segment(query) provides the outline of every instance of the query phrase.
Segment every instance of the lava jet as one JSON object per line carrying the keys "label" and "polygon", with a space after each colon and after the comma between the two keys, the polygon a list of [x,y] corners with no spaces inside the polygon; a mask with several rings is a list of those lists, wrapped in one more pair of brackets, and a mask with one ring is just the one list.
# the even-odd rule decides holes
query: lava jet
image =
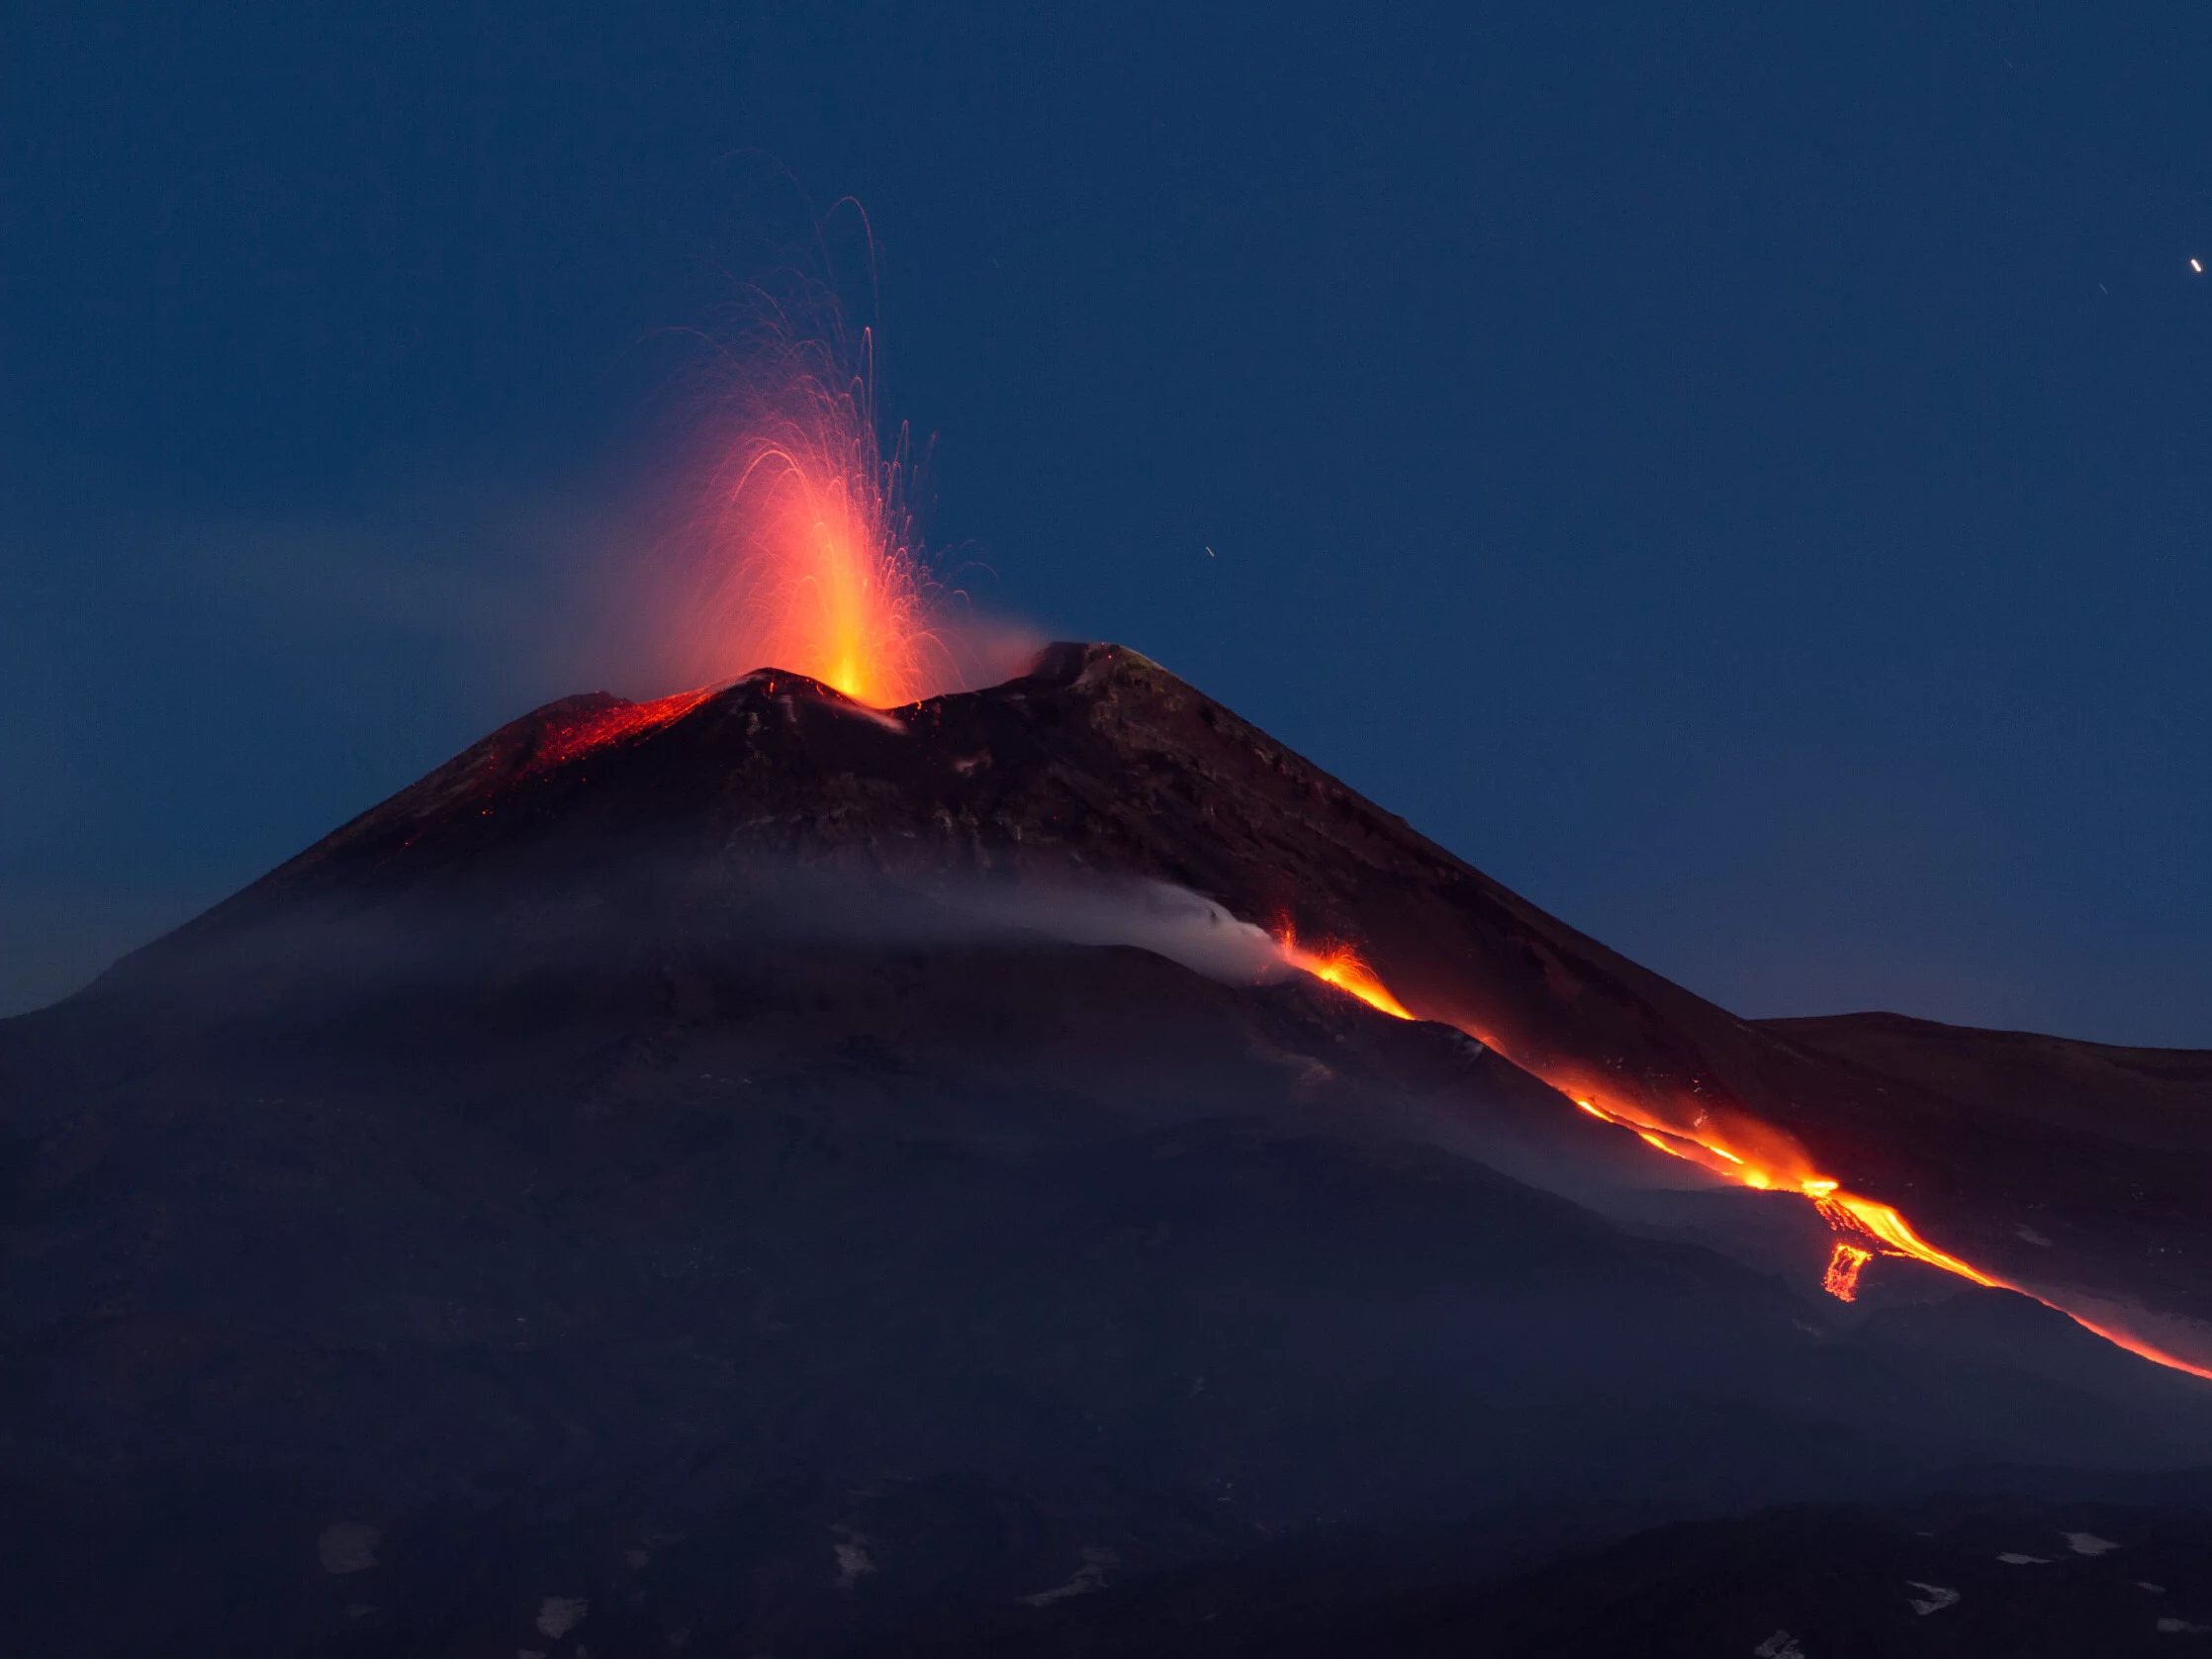
{"label": "lava jet", "polygon": [[[1921,1512],[1638,1545],[1647,1530],[1789,1504],[1895,1505],[2002,1470],[2009,1515],[2050,1531],[2092,1493],[2150,1535],[2158,1481],[2212,1463],[2209,1056],[2120,1050],[1885,1017],[1743,1021],[1550,918],[1134,650],[1060,643],[1002,685],[881,706],[785,668],[654,702],[575,696],[519,718],[52,1009],[0,1024],[6,1521],[13,1627],[66,1653],[1351,1652],[1450,1602],[1513,1652],[1553,1652],[1635,1561],[1798,1537],[1906,1560]],[[1702,1604],[1681,1619],[1752,1652],[1767,1611]]]}

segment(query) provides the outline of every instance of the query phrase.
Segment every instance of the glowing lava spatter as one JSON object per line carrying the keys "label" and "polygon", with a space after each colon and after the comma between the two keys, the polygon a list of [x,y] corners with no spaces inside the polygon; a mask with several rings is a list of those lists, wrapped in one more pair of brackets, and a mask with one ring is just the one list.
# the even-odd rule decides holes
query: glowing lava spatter
{"label": "glowing lava spatter", "polygon": [[887,456],[879,436],[874,400],[873,337],[864,329],[854,351],[834,334],[821,340],[756,342],[736,394],[726,446],[711,467],[696,534],[701,574],[690,620],[693,660],[724,676],[770,666],[807,675],[872,707],[894,707],[922,696],[944,648],[930,624],[928,583],[903,498],[911,470],[903,428]]}
{"label": "glowing lava spatter", "polygon": [[1856,1300],[1858,1279],[1861,1270],[1874,1254],[1870,1249],[1839,1241],[1834,1246],[1823,1280],[1823,1290],[1846,1303]]}
{"label": "glowing lava spatter", "polygon": [[1394,997],[1352,946],[1335,942],[1326,943],[1318,951],[1301,947],[1288,920],[1278,922],[1274,939],[1285,964],[1339,988],[1380,1011],[1402,1020],[1411,1020],[1416,1017]]}
{"label": "glowing lava spatter", "polygon": [[548,732],[529,763],[532,771],[545,771],[600,748],[657,729],[683,716],[711,694],[711,689],[701,689],[641,703],[623,703],[589,714],[569,725]]}
{"label": "glowing lava spatter", "polygon": [[[1877,1254],[1915,1259],[1982,1286],[2011,1290],[2053,1307],[2091,1333],[2156,1363],[2212,1380],[2212,1370],[2169,1353],[2124,1330],[2074,1311],[2028,1287],[1989,1274],[1924,1241],[1894,1207],[1845,1191],[1837,1180],[1817,1172],[1804,1149],[1785,1131],[1744,1114],[1697,1106],[1690,1112],[1690,1126],[1655,1121],[1647,1109],[1616,1099],[1601,1104],[1585,1076],[1571,1076],[1509,1052],[1494,1035],[1462,1026],[1456,1027],[1571,1098],[1586,1113],[1633,1133],[1653,1149],[1698,1164],[1724,1179],[1757,1190],[1796,1192],[1811,1202],[1838,1236],[1822,1283],[1827,1292],[1846,1302],[1857,1299],[1861,1271]],[[1283,963],[1339,987],[1395,1018],[1416,1019],[1351,946],[1334,943],[1319,953],[1299,947],[1287,922],[1279,922],[1274,938]]]}

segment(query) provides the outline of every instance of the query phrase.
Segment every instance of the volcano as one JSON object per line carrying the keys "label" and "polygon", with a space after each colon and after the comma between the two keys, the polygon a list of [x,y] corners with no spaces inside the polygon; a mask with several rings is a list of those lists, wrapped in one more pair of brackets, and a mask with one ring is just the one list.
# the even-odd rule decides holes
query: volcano
{"label": "volcano", "polygon": [[[1133,650],[1062,643],[1007,684],[882,710],[782,670],[653,704],[576,696],[518,719],[54,1008],[0,1024],[6,1515],[15,1626],[67,1653],[1351,1652],[1450,1608],[1516,1653],[1575,1650],[1670,1619],[1722,1652],[1829,1621],[1866,1652],[1960,1651],[1898,1582],[1879,1617],[1805,1563],[1850,1549],[1887,1585],[1930,1491],[2002,1491],[2002,1505],[1942,1525],[2067,1536],[2081,1504],[2138,1547],[2195,1537],[2188,1472],[2212,1456],[2212,1057],[1950,1028],[1890,1015],[1744,1021],[1550,918]],[[2085,1570],[2037,1591],[2065,1615],[1991,1617],[2010,1653],[2074,1651],[2109,1623],[2114,1653],[2198,1621]],[[1739,1558],[1797,1548],[1765,1595],[1652,1612],[1624,1587],[1653,1562]],[[1591,1608],[1644,1608],[1610,1635]]]}

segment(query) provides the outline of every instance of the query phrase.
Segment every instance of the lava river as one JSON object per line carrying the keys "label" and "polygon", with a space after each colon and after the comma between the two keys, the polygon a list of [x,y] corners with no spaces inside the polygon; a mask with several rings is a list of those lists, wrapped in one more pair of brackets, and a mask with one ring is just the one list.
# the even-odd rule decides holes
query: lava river
{"label": "lava river", "polygon": [[[1692,1162],[1726,1181],[1756,1190],[1795,1193],[1812,1203],[1837,1236],[1823,1282],[1827,1291],[1845,1302],[1856,1300],[1860,1270],[1877,1255],[1916,1259],[1982,1286],[2012,1290],[2052,1307],[2095,1335],[2156,1363],[2211,1379],[2212,1370],[2176,1356],[2129,1333],[2088,1317],[2037,1291],[1986,1272],[1925,1241],[1893,1206],[1850,1192],[1817,1168],[1796,1137],[1747,1113],[1693,1104],[1684,1123],[1658,1123],[1647,1110],[1616,1098],[1607,1098],[1584,1077],[1537,1063],[1501,1046],[1493,1034],[1453,1022],[1456,1028],[1571,1098],[1586,1113],[1630,1132],[1657,1151]],[[1339,988],[1395,1019],[1417,1019],[1352,946],[1333,944],[1319,950],[1300,945],[1288,925],[1279,925],[1275,936],[1283,963]]]}

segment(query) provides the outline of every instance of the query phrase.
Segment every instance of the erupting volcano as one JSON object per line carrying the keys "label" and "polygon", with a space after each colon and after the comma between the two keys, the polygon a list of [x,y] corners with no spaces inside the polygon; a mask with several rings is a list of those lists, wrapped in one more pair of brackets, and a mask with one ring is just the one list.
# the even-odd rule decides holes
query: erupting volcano
{"label": "erupting volcano", "polygon": [[[999,685],[924,695],[953,675],[903,506],[905,446],[878,447],[866,373],[826,351],[784,354],[710,472],[683,629],[701,687],[645,701],[574,695],[516,719],[50,1011],[0,1024],[6,1401],[0,1550],[50,1603],[30,1617],[47,1652],[333,1652],[502,1651],[627,1656],[696,1650],[854,1655],[1372,1652],[1264,1626],[1333,1583],[1356,1632],[1415,1559],[1453,1584],[1662,1522],[1820,1499],[1873,1501],[1964,1469],[2144,1471],[2212,1463],[2211,1060],[1867,1017],[1757,1023],[1711,1005],[1542,912],[1140,654],[1111,644],[1053,644]],[[1164,1586],[1164,1612],[1084,1623],[1123,1573]]]}
{"label": "erupting volcano", "polygon": [[[1837,1165],[1881,1172],[1900,1195],[1927,1173],[1950,1234],[1989,1233],[1969,1218],[2023,1180],[2016,1160],[1957,1168],[1898,1114],[1914,1091],[1846,1075],[1596,947],[1403,829],[1365,827],[1347,841],[1336,817],[1372,827],[1395,823],[1137,655],[1115,647],[1054,646],[1034,674],[983,693],[878,710],[912,685],[923,627],[911,556],[869,491],[866,449],[848,448],[845,483],[819,486],[787,441],[741,448],[734,495],[762,488],[779,510],[751,518],[741,570],[777,573],[774,647],[797,661],[832,665],[845,684],[764,670],[727,691],[695,691],[641,704],[579,698],[518,722],[271,878],[278,884],[380,840],[380,826],[415,820],[417,798],[445,799],[445,777],[464,778],[485,821],[545,810],[506,777],[510,767],[559,786],[562,771],[587,756],[629,749],[641,766],[684,731],[721,725],[742,705],[752,732],[772,708],[868,711],[876,730],[862,762],[843,745],[804,747],[778,762],[794,813],[819,789],[836,795],[869,776],[867,827],[806,839],[805,859],[839,862],[892,834],[928,863],[949,856],[948,834],[980,869],[1055,863],[1175,879],[1248,920],[1271,915],[1274,959],[1396,1020],[1448,1024],[1552,1087],[1582,1112],[1728,1185],[1807,1200],[1837,1237],[1821,1283],[1849,1302],[1876,1258],[1909,1259],[1973,1283],[2027,1293],[2118,1344],[2162,1364],[2212,1377],[2212,1299],[2195,1290],[2171,1316],[2144,1303],[2165,1273],[2126,1271],[2074,1288],[2050,1278],[2057,1261],[2023,1263],[2018,1225],[1996,1237],[2003,1267],[1934,1244],[1896,1203],[1853,1189]],[[1084,743],[1029,716],[1071,696],[1111,733],[1112,770],[1076,792],[1083,805],[1051,806],[1011,780],[1055,773]],[[1277,784],[1263,803],[1220,796],[1221,771],[1256,764]],[[1289,916],[1331,917],[1327,943],[1304,944]],[[1306,819],[1314,798],[1334,803],[1323,824]],[[1295,859],[1257,852],[1287,838]]]}
{"label": "erupting volcano", "polygon": [[[2180,1371],[2212,1361],[2202,1112],[2212,1061],[1886,1021],[1741,1021],[1550,918],[1135,651],[1067,643],[988,689],[898,701],[919,630],[858,625],[834,596],[888,594],[883,536],[852,588],[816,584],[843,503],[764,442],[731,475],[788,507],[787,650],[873,693],[861,698],[782,664],[651,702],[572,696],[512,722],[52,1010],[0,1025],[15,1434],[5,1547],[47,1585],[113,1584],[54,1615],[52,1651],[132,1651],[110,1626],[189,1610],[233,1646],[308,1652],[327,1625],[384,1654],[458,1628],[527,1650],[534,1608],[590,1605],[593,1654],[665,1652],[680,1631],[751,1652],[912,1654],[918,1621],[1019,1614],[1003,1648],[948,1633],[947,1652],[1121,1652],[1045,1632],[1115,1574],[1241,1562],[1266,1537],[1358,1554],[1446,1511],[1488,1527],[1449,1567],[1715,1511],[1886,1493],[1966,1464],[2171,1467],[2212,1460],[2212,1405],[2196,1377],[2139,1363],[2005,1286]],[[397,1540],[373,1596],[333,1566],[303,1592],[266,1560],[363,1560],[368,1534]],[[155,1594],[133,1577],[147,1527],[189,1541],[193,1585]]]}
{"label": "erupting volcano", "polygon": [[[1745,1040],[1750,1028],[1673,987],[1632,1007],[1580,1017],[1589,983],[1573,962],[1577,936],[1500,889],[1495,895],[1530,934],[1514,962],[1495,961],[1499,942],[1485,941],[1455,967],[1439,960],[1453,928],[1392,913],[1386,942],[1361,933],[1360,852],[1336,858],[1314,846],[1297,881],[1247,871],[1198,889],[1248,922],[1272,912],[1273,959],[1396,1019],[1447,1023],[1553,1088],[1585,1113],[1725,1184],[1808,1200],[1835,1235],[1821,1285],[1840,1301],[1856,1300],[1867,1265],[1883,1257],[1912,1260],[1980,1286],[2017,1289],[2067,1313],[2088,1330],[2157,1362],[2212,1378],[2212,1326],[2143,1314],[2139,1323],[2182,1336],[2178,1345],[2137,1328],[2132,1284],[2078,1294],[1987,1266],[1931,1243],[1892,1201],[1856,1192],[1806,1146],[1831,1126],[1806,1120],[1801,1134],[1781,1120],[1804,1116],[1789,1076],[1802,1064]],[[773,693],[779,678],[823,687],[918,741],[946,718],[942,704],[916,704],[928,684],[952,678],[902,489],[910,472],[904,431],[886,457],[877,437],[870,338],[864,331],[856,354],[817,342],[784,346],[760,358],[733,401],[741,418],[709,477],[700,540],[704,573],[685,618],[706,660],[745,670]],[[496,751],[527,730],[528,771],[544,775],[709,711],[718,690],[709,687],[641,703],[576,698],[489,740]],[[1080,662],[1079,688],[1127,663],[1147,682],[1175,687],[1138,716],[1142,723],[1197,705],[1216,732],[1234,720],[1142,659],[1112,647],[1059,646],[1042,663]],[[1090,847],[1076,823],[1051,823],[1079,866],[1147,873],[1187,869],[1192,850]],[[1897,1174],[1919,1161],[1904,1130],[1857,1155]],[[1600,1002],[1649,996],[1654,977],[1613,960],[1604,971],[1641,989],[1600,992]],[[1340,929],[1317,946],[1301,942],[1293,917],[1319,913]],[[1218,836],[1218,805],[1206,805],[1167,835]],[[1249,745],[1278,767],[1313,772],[1254,732]],[[1846,1117],[1867,1113],[1866,1084],[1847,1084]],[[964,777],[1000,762],[988,746],[957,768]],[[985,838],[1002,830],[968,804],[960,815]],[[1146,764],[1188,767],[1192,790],[1204,792],[1204,771],[1179,758]],[[1831,1069],[1815,1066],[1817,1094],[1840,1086]],[[1972,1205],[1978,1180],[1968,1173],[1954,1197]],[[1253,824],[1247,829],[1263,844],[1285,828]],[[1341,797],[1341,786],[1316,776],[1315,787]],[[1018,680],[998,691],[1027,703]],[[1398,983],[1401,951],[1415,982]],[[942,833],[910,824],[901,836]]]}
{"label": "erupting volcano", "polygon": [[[845,373],[830,348],[812,344],[770,355],[774,376],[757,376],[743,400],[747,420],[714,475],[708,515],[711,577],[702,605],[709,632],[737,664],[800,674],[878,710],[910,703],[923,692],[932,654],[943,655],[926,603],[927,583],[901,497],[907,466],[905,433],[886,460],[876,435],[870,338],[863,334],[858,365]],[[1984,1270],[1927,1242],[1893,1205],[1854,1193],[1816,1164],[1797,1135],[1704,1091],[1613,1087],[1614,1062],[1574,1049],[1521,1048],[1500,1033],[1511,1024],[1455,1011],[1438,1016],[1561,1091],[1582,1110],[1731,1185],[1802,1195],[1838,1235],[1822,1285],[1841,1301],[1856,1300],[1863,1268],[1878,1255],[1915,1260],[1980,1285],[2021,1289],[2062,1310],[2091,1331],[2156,1361],[2212,1378],[2212,1340],[2195,1360],[2166,1350],[2145,1336]],[[1287,914],[1271,930],[1281,961],[1397,1019],[1417,1019],[1351,941],[1303,946]],[[704,690],[602,713],[553,744],[559,760],[681,717],[708,694]]]}
{"label": "erupting volcano", "polygon": [[[876,711],[914,704],[942,648],[926,607],[927,585],[900,496],[906,466],[904,435],[888,460],[879,448],[864,339],[860,368],[840,380],[835,355],[813,346],[778,358],[782,377],[747,394],[748,421],[715,473],[708,521],[709,572],[698,614],[713,647],[733,663],[806,679]],[[1519,1040],[1518,984],[1502,1006],[1459,986],[1434,1006],[1416,1013],[1350,938],[1302,945],[1290,915],[1344,912],[1336,871],[1317,866],[1314,886],[1281,903],[1271,934],[1278,960],[1398,1020],[1434,1019],[1455,1027],[1557,1090],[1584,1112],[1727,1184],[1808,1199],[1836,1236],[1821,1284],[1840,1301],[1856,1300],[1864,1268],[1879,1256],[1913,1260],[1981,1286],[2019,1290],[2065,1312],[2088,1330],[2157,1362],[2212,1378],[2212,1330],[2184,1354],[2116,1320],[2106,1296],[2074,1297],[1982,1268],[1929,1242],[1894,1204],[1853,1192],[1815,1159],[1797,1134],[1751,1110],[1709,1074],[1687,1082],[1644,1064],[1633,1070],[1609,1039]],[[638,704],[609,701],[548,724],[533,740],[533,769],[554,768],[608,746],[630,743],[694,711],[714,693],[712,687]],[[1557,993],[1559,959],[1541,953],[1539,979]],[[1909,1164],[1909,1147],[1889,1153]]]}

